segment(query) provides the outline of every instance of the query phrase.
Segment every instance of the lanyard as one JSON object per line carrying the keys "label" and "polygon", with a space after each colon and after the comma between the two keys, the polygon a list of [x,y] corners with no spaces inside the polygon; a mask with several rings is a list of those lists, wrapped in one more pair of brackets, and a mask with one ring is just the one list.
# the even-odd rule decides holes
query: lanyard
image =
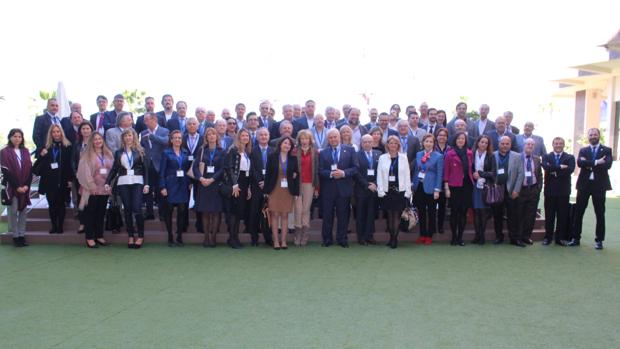
{"label": "lanyard", "polygon": [[499,167],[504,167],[504,166],[507,161],[509,157],[507,153],[503,159],[502,161],[502,157],[499,153],[498,155],[498,159]]}
{"label": "lanyard", "polygon": [[[129,152],[129,154],[125,149],[124,152],[126,156],[127,160],[129,164],[129,165],[130,170],[133,166],[133,152]],[[131,153],[131,157],[130,155]]]}
{"label": "lanyard", "polygon": [[215,155],[216,149],[214,149],[209,151],[209,165],[212,166],[213,164],[213,160]]}
{"label": "lanyard", "polygon": [[102,169],[104,166],[104,159],[103,152],[101,156],[98,155],[100,154],[96,154],[96,155],[100,162]]}
{"label": "lanyard", "polygon": [[178,156],[177,157],[176,152],[175,154],[173,150],[173,152],[176,158],[180,169],[182,168],[183,158],[183,153],[181,149]]}
{"label": "lanyard", "polygon": [[54,147],[53,145],[52,150],[53,162],[57,162],[58,156],[59,158],[60,150],[58,147]]}
{"label": "lanyard", "polygon": [[281,158],[281,156],[279,156],[280,164],[283,171],[283,173],[286,177],[287,171],[288,161],[288,157],[287,155],[286,161],[283,162]]}
{"label": "lanyard", "polygon": [[408,148],[408,141],[407,137],[401,137],[401,143],[403,151],[402,152],[406,153]]}
{"label": "lanyard", "polygon": [[188,135],[188,141],[189,149],[192,154],[194,153],[195,147],[197,143],[197,137],[193,137],[190,135]]}
{"label": "lanyard", "polygon": [[339,153],[339,148],[337,147],[338,148],[333,148],[332,153],[333,164],[337,164],[338,163]]}
{"label": "lanyard", "polygon": [[394,168],[398,160],[398,157],[397,157],[393,159],[392,158],[390,166],[389,172],[392,176],[394,173]]}
{"label": "lanyard", "polygon": [[315,135],[315,137],[318,141],[318,146],[321,147],[323,143],[324,138],[324,134],[325,130],[324,128],[319,136],[319,134],[315,127],[313,130]]}
{"label": "lanyard", "polygon": [[267,148],[263,149],[261,148],[262,161],[263,165],[263,169],[265,169],[267,160]]}

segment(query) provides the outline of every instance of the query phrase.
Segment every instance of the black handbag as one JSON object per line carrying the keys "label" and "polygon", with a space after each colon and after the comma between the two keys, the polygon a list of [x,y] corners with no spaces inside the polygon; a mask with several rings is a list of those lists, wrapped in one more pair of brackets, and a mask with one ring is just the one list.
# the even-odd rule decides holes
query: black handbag
{"label": "black handbag", "polygon": [[504,185],[496,184],[485,184],[483,190],[483,198],[485,203],[490,206],[493,206],[502,204],[504,200],[504,191],[505,193]]}
{"label": "black handbag", "polygon": [[122,215],[121,214],[120,206],[110,205],[106,211],[105,222],[105,230],[108,231],[120,230],[121,227],[123,227]]}
{"label": "black handbag", "polygon": [[219,186],[218,190],[220,194],[223,198],[230,198],[232,195],[233,190],[231,186],[229,184],[225,183],[220,183]]}
{"label": "black handbag", "polygon": [[1,200],[2,205],[6,206],[10,206],[12,203],[12,199],[8,197],[7,189],[2,187],[0,195],[1,196]]}

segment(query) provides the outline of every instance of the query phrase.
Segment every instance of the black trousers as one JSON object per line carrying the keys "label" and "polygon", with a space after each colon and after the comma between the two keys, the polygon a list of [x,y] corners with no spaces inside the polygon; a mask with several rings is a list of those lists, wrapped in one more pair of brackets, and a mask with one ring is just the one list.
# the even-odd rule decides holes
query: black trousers
{"label": "black trousers", "polygon": [[323,214],[322,231],[322,237],[323,243],[328,244],[333,243],[334,208],[335,208],[337,221],[337,226],[336,241],[340,244],[348,243],[347,231],[350,214],[350,197],[341,196],[337,193],[330,193],[330,195],[323,194],[322,199]]}
{"label": "black trousers", "polygon": [[165,223],[168,234],[168,240],[171,241],[172,239],[172,228],[173,230],[172,220],[173,212],[175,207],[177,208],[177,212],[176,231],[179,235],[186,231],[187,224],[185,221],[188,204],[186,203],[171,203],[167,202],[165,206]]}
{"label": "black trousers", "polygon": [[432,237],[436,230],[436,207],[437,203],[434,199],[434,194],[428,194],[424,192],[422,183],[420,183],[415,193],[414,197],[419,216],[419,222],[420,236]]}
{"label": "black trousers", "polygon": [[497,239],[504,239],[503,226],[504,209],[508,218],[507,225],[510,240],[518,240],[522,239],[519,228],[518,217],[518,197],[515,201],[511,198],[509,193],[505,190],[503,203],[493,207],[493,214],[495,233]]}
{"label": "black trousers", "polygon": [[108,195],[94,195],[89,197],[88,202],[82,214],[85,222],[85,236],[87,240],[99,239],[103,237],[104,223],[108,198]]}
{"label": "black trousers", "polygon": [[596,226],[595,231],[596,241],[604,242],[605,234],[605,203],[606,197],[605,192],[593,193],[586,190],[584,191],[578,191],[577,195],[575,219],[572,239],[573,238],[579,241],[581,238],[583,217],[587,208],[590,197],[591,195],[596,218]]}
{"label": "black trousers", "polygon": [[518,219],[521,239],[530,239],[533,231],[537,214],[537,210],[540,197],[540,191],[536,185],[529,186],[523,186],[521,189],[520,194],[517,200],[518,202]]}
{"label": "black trousers", "polygon": [[356,196],[355,200],[356,202],[356,230],[358,241],[367,241],[372,239],[375,231],[375,218],[377,206],[377,197],[375,193],[371,193],[367,196]]}
{"label": "black trousers", "polygon": [[[157,171],[152,166],[149,170],[149,192],[146,194],[144,194],[144,200],[147,214],[153,214],[154,210],[154,205],[156,202],[159,208],[161,201],[161,196],[159,188],[159,175]],[[160,206],[159,215],[163,219],[163,213]]]}
{"label": "black trousers", "polygon": [[66,208],[66,190],[60,189],[46,193],[46,198],[48,202],[48,210],[53,232],[62,234],[63,230]]}
{"label": "black trousers", "polygon": [[545,239],[551,240],[553,239],[557,242],[569,239],[568,230],[569,197],[569,195],[561,196],[551,196],[547,195],[544,199],[545,219]]}
{"label": "black trousers", "polygon": [[143,184],[133,184],[131,185],[118,185],[117,188],[119,195],[123,204],[124,215],[128,236],[133,237],[135,233],[134,222],[136,223],[138,236],[143,239],[144,235],[144,221],[142,213],[143,193]]}
{"label": "black trousers", "polygon": [[[262,190],[252,190],[252,196],[250,202],[250,207],[248,217],[247,231],[251,236],[251,241],[254,243],[258,242],[259,238],[259,226],[260,218],[262,214],[262,209],[265,203],[264,196]],[[264,236],[264,240],[266,244],[272,244],[273,240],[271,230],[267,229],[263,229]]]}
{"label": "black trousers", "polygon": [[445,192],[441,191],[440,194],[439,198],[437,201],[437,230],[439,231],[443,231],[443,229],[446,213],[447,200],[445,196]]}

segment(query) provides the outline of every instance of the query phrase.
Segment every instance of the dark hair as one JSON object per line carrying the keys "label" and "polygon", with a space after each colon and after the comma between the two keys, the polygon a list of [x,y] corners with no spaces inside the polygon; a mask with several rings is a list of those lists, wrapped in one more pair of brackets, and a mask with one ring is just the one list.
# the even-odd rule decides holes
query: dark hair
{"label": "dark hair", "polygon": [[394,109],[396,106],[400,112],[401,108],[399,104],[394,104],[390,107],[390,111]]}
{"label": "dark hair", "polygon": [[169,97],[174,100],[172,96],[173,95],[168,94],[164,94],[162,97],[161,103],[163,103],[165,98],[168,97]]}
{"label": "dark hair", "polygon": [[467,109],[467,105],[466,103],[461,101],[462,102],[457,103],[456,108],[457,108],[462,105],[464,105]]}
{"label": "dark hair", "polygon": [[88,121],[83,121],[78,127],[77,132],[76,139],[78,143],[84,142],[83,141],[81,131],[82,127],[87,126],[91,128],[91,132],[93,132],[95,131],[93,125]]}
{"label": "dark hair", "polygon": [[435,130],[435,136],[438,136],[440,132],[445,132],[446,134],[446,138],[449,138],[449,132],[447,128],[443,127],[440,128]]}
{"label": "dark hair", "polygon": [[246,117],[246,121],[252,116],[256,116],[258,115],[254,112],[252,111],[247,113],[245,119]]}
{"label": "dark hair", "polygon": [[20,133],[22,137],[22,140],[18,147],[21,149],[25,148],[25,141],[24,134],[22,130],[18,128],[14,128],[10,130],[8,136],[8,141],[7,145],[10,147],[13,147],[13,145],[10,138],[17,133]]}
{"label": "dark hair", "polygon": [[381,112],[378,116],[378,117],[385,116],[389,116],[389,114],[385,112]]}
{"label": "dark hair", "polygon": [[291,153],[294,147],[294,142],[292,138],[287,136],[284,137],[278,141],[276,148],[278,151],[279,152],[281,151],[281,147],[284,141],[288,140],[290,143],[291,147],[289,150],[288,155],[291,155]]}
{"label": "dark hair", "polygon": [[447,115],[445,111],[440,109],[440,110],[437,111],[437,114],[441,114],[440,113],[444,115],[445,117],[446,115],[446,117],[443,123],[443,126],[446,126],[447,124]]}
{"label": "dark hair", "polygon": [[236,109],[240,107],[244,107],[244,108],[246,107],[244,103],[238,103],[235,105],[235,109]]}
{"label": "dark hair", "polygon": [[103,100],[108,101],[107,97],[103,95],[99,95],[98,97],[97,95],[96,102],[99,102],[99,100]]}
{"label": "dark hair", "polygon": [[412,115],[419,115],[416,111],[412,111],[410,112],[409,112],[407,116],[408,116],[409,119]]}
{"label": "dark hair", "polygon": [[180,130],[175,130],[169,133],[169,142],[168,147],[172,148],[172,137],[177,134],[181,134],[182,138],[184,136]]}
{"label": "dark hair", "polygon": [[124,96],[121,94],[117,94],[114,96],[114,100],[119,99],[123,99],[124,101]]}
{"label": "dark hair", "polygon": [[426,111],[430,113],[430,111],[436,111],[438,110],[434,108],[430,108]]}
{"label": "dark hair", "polygon": [[431,138],[433,141],[433,148],[437,143],[437,141],[434,135],[429,133],[428,133],[424,135],[422,139],[422,146],[423,148],[423,144],[427,138]]}
{"label": "dark hair", "polygon": [[478,145],[481,140],[481,139],[486,138],[488,143],[487,150],[487,155],[492,155],[493,151],[493,144],[489,136],[482,134],[484,135],[480,135],[476,140],[473,149],[475,152],[478,148]]}
{"label": "dark hair", "polygon": [[468,141],[467,134],[464,132],[457,132],[454,136],[453,141],[453,145],[456,149],[457,147],[456,142],[458,138],[458,137],[462,136],[466,139],[465,140],[464,148],[467,149],[467,145]]}
{"label": "dark hair", "polygon": [[309,103],[313,103],[316,104],[314,100],[310,99],[306,101],[305,103],[306,107]]}
{"label": "dark hair", "polygon": [[145,98],[145,102],[150,99],[153,100],[154,100],[154,97],[150,96],[149,96]]}

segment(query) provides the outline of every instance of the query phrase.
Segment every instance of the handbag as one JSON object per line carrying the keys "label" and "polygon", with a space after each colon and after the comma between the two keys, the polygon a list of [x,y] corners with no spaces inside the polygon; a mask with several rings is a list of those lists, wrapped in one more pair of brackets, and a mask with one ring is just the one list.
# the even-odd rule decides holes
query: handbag
{"label": "handbag", "polygon": [[[193,169],[193,162],[192,164],[186,173],[186,174],[190,179],[195,180],[196,180]],[[204,153],[204,145],[203,147],[202,145],[201,150],[202,148],[199,161],[199,170],[200,168],[200,164],[202,161]],[[199,171],[202,178],[203,172],[203,171]]]}
{"label": "handbag", "polygon": [[106,211],[105,220],[105,231],[111,231],[120,230],[121,227],[123,227],[122,215],[121,214],[120,206],[110,205]]}
{"label": "handbag", "polygon": [[268,204],[266,200],[262,209],[259,222],[259,230],[263,235],[264,236],[270,236],[271,234],[270,216],[269,213]]}
{"label": "handbag", "polygon": [[230,185],[226,183],[220,182],[218,190],[221,196],[225,198],[230,198],[232,195],[233,190],[231,185]]}
{"label": "handbag", "polygon": [[1,200],[2,205],[6,206],[10,206],[12,204],[12,200],[8,195],[7,189],[5,187],[1,189],[1,193],[0,194],[1,198],[0,202]]}
{"label": "handbag", "polygon": [[412,230],[417,224],[419,219],[417,209],[414,207],[408,207],[403,210],[401,217],[400,221],[399,228],[402,232],[408,232]]}
{"label": "handbag", "polygon": [[485,184],[483,190],[483,196],[484,202],[488,205],[493,206],[501,204],[504,200],[504,191],[505,193],[504,185],[493,183],[495,184]]}

